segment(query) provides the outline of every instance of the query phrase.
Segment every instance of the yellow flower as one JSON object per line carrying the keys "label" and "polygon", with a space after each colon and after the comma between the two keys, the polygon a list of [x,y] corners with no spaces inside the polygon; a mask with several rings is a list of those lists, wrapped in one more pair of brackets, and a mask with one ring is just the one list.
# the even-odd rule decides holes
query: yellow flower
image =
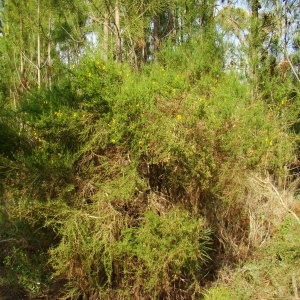
{"label": "yellow flower", "polygon": [[182,120],[182,115],[178,114],[176,118],[178,119],[176,120]]}
{"label": "yellow flower", "polygon": [[117,141],[115,139],[111,139],[111,142],[114,143]]}
{"label": "yellow flower", "polygon": [[88,76],[89,77],[93,76],[92,75],[89,71]]}
{"label": "yellow flower", "polygon": [[271,146],[273,145],[273,141],[271,140],[269,140],[268,136],[265,140],[268,145]]}
{"label": "yellow flower", "polygon": [[59,110],[58,112],[54,112],[55,116],[60,117],[62,116],[62,114]]}

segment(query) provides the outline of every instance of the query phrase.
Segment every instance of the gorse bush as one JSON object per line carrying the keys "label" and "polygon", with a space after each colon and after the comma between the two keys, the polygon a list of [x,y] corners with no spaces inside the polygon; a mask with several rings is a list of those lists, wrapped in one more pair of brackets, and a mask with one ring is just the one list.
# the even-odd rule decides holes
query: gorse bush
{"label": "gorse bush", "polygon": [[[46,293],[46,289],[64,299],[126,299],[130,298],[179,299],[194,299],[201,296],[203,286],[207,280],[206,273],[212,274],[220,265],[240,261],[272,234],[278,224],[273,219],[282,220],[286,209],[266,214],[266,203],[275,204],[277,197],[266,194],[258,181],[251,181],[248,177],[269,178],[273,185],[283,186],[289,182],[287,167],[294,159],[297,140],[292,130],[297,115],[294,111],[299,100],[297,93],[284,102],[292,87],[279,86],[272,101],[266,101],[265,95],[251,102],[249,86],[235,74],[222,71],[223,50],[216,44],[199,37],[187,47],[163,48],[154,62],[134,70],[124,63],[105,62],[96,55],[87,54],[80,59],[79,63],[65,68],[62,76],[49,88],[41,88],[24,94],[18,106],[15,127],[8,127],[4,110],[0,118],[1,135],[7,142],[0,147],[0,155],[2,187],[1,222],[6,225],[0,228],[0,238],[7,240],[1,256],[4,272],[33,297]],[[219,293],[227,295],[227,291],[220,288]],[[270,223],[262,216],[270,216]],[[38,266],[38,275],[32,271]],[[39,289],[36,282],[42,282]]]}
{"label": "gorse bush", "polygon": [[[160,217],[156,212],[150,211],[146,212],[145,217],[140,226],[136,228],[127,228],[122,231],[120,247],[120,252],[124,270],[122,275],[124,284],[135,281],[133,288],[138,293],[151,295],[157,298],[168,296],[178,300],[189,294],[188,289],[194,294],[201,292],[194,280],[200,278],[202,265],[209,260],[210,232],[203,227],[203,221],[192,218],[185,211],[173,208]],[[179,295],[176,289],[180,287],[182,291]]]}
{"label": "gorse bush", "polygon": [[93,215],[83,211],[70,211],[71,216],[62,227],[62,239],[59,245],[51,251],[51,261],[56,270],[55,275],[67,277],[68,281],[67,287],[68,295],[84,295],[89,298],[93,298],[117,295],[118,298],[149,295],[160,297],[168,291],[175,297],[183,298],[186,292],[176,296],[176,286],[191,289],[192,293],[199,293],[199,287],[192,282],[201,275],[201,267],[209,258],[209,231],[203,227],[203,221],[191,218],[188,213],[174,208],[161,217],[155,212],[149,210],[137,225],[133,227],[127,227],[124,216],[111,205],[100,200],[92,206]]}
{"label": "gorse bush", "polygon": [[56,271],[55,275],[68,279],[68,296],[74,293],[74,297],[80,297],[81,294],[91,298],[96,295],[101,291],[105,292],[112,279],[113,268],[114,250],[119,229],[122,224],[122,220],[119,214],[112,207],[99,203],[93,206],[93,215],[84,210],[75,210],[69,211],[66,221],[62,226],[60,230],[62,238],[58,246],[51,251],[51,262]]}

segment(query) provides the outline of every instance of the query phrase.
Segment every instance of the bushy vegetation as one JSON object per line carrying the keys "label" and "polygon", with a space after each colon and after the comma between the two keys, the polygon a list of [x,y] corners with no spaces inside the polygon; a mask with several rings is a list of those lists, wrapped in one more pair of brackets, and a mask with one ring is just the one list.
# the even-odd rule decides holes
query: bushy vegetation
{"label": "bushy vegetation", "polygon": [[[65,78],[54,86],[51,91],[46,89],[33,91],[20,103],[16,117],[22,125],[2,131],[8,143],[13,143],[14,153],[9,152],[11,145],[2,149],[3,198],[1,220],[2,251],[3,267],[8,278],[32,297],[45,292],[55,282],[62,282],[59,291],[66,298],[78,298],[83,295],[89,299],[145,297],[183,299],[201,295],[206,272],[212,272],[220,265],[245,258],[258,245],[270,236],[277,227],[277,218],[284,218],[286,205],[290,208],[291,203],[282,203],[261,191],[259,179],[255,182],[250,178],[271,176],[273,184],[283,187],[288,183],[286,166],[293,160],[296,141],[285,116],[297,108],[298,97],[291,100],[279,99],[270,104],[261,99],[249,104],[249,89],[235,74],[224,74],[217,70],[196,74],[173,63],[176,56],[187,56],[191,52],[203,55],[200,48],[177,49],[171,57],[163,57],[164,64],[155,63],[140,71],[133,71],[125,64],[109,64],[96,57],[87,56],[81,63],[65,71]],[[272,213],[267,211],[272,204]],[[273,211],[278,206],[278,215]]]}
{"label": "bushy vegetation", "polygon": [[[239,71],[225,68],[226,50],[220,32],[208,30],[185,33],[182,38],[184,42],[173,43],[173,37],[166,39],[153,59],[134,64],[130,61],[113,60],[95,51],[82,51],[75,61],[59,62],[59,72],[50,84],[32,86],[21,92],[11,102],[11,94],[5,89],[0,96],[1,105],[0,118],[0,296],[16,299],[162,299],[269,299],[298,296],[299,270],[299,201],[298,197],[300,92],[297,77],[292,69],[283,76],[278,70],[271,76],[263,67],[257,69],[265,84],[256,85]],[[287,277],[278,282],[279,274],[286,273]]]}

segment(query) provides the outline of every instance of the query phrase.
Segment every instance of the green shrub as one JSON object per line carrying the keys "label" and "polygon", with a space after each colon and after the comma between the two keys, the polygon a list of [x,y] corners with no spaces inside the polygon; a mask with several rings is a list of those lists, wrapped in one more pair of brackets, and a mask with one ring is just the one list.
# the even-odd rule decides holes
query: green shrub
{"label": "green shrub", "polygon": [[[1,207],[3,223],[8,221],[0,236],[18,238],[22,235],[44,254],[48,252],[50,265],[54,268],[53,282],[67,281],[61,289],[65,298],[127,298],[140,297],[186,299],[200,296],[203,281],[203,271],[211,254],[216,266],[224,262],[232,264],[246,257],[252,249],[273,233],[278,210],[272,207],[272,213],[266,211],[267,204],[276,206],[276,196],[271,199],[258,181],[254,184],[250,177],[269,178],[273,186],[287,184],[287,166],[294,159],[297,137],[291,132],[299,110],[296,105],[300,98],[294,93],[291,97],[292,86],[277,88],[273,100],[265,99],[266,95],[249,103],[249,85],[240,79],[240,74],[222,72],[222,51],[214,42],[199,36],[185,48],[178,46],[174,49],[163,49],[155,62],[135,71],[120,63],[104,62],[95,55],[84,55],[78,64],[64,70],[64,77],[53,83],[51,89],[41,88],[24,95],[18,106],[18,115],[12,113],[13,121],[8,122],[6,110],[0,118],[0,135],[5,141],[0,148],[1,193],[5,196],[5,206]],[[16,279],[19,268],[26,271],[25,277],[34,281],[32,271],[37,263],[20,245],[9,246],[6,260]],[[227,297],[232,292],[216,288],[210,297]],[[19,283],[32,294],[34,290],[26,280],[20,279]],[[281,254],[293,260],[298,254],[297,250]],[[43,240],[40,247],[32,242],[35,238]],[[207,227],[215,229],[213,235]],[[280,211],[279,221],[284,214]]]}
{"label": "green shrub", "polygon": [[64,289],[66,297],[71,296],[76,299],[82,296],[93,298],[92,297],[99,292],[106,292],[109,287],[112,280],[113,272],[113,268],[114,250],[118,233],[123,222],[121,216],[112,207],[103,201],[98,201],[92,207],[80,210],[69,210],[65,216],[65,220],[59,229],[61,239],[57,247],[53,248],[50,252],[50,262],[55,270],[54,276],[57,278],[63,278],[67,280],[67,284]]}
{"label": "green shrub", "polygon": [[208,290],[205,294],[203,299],[206,300],[232,300],[234,299],[228,288],[220,286],[222,287],[214,287]]}
{"label": "green shrub", "polygon": [[[160,216],[156,213],[152,211],[146,212],[145,218],[139,226],[128,228],[122,231],[122,235],[120,243],[120,258],[123,262],[123,282],[126,287],[130,282],[134,282],[133,289],[139,291],[140,295],[151,295],[151,297],[171,297],[174,299],[185,296],[190,298],[191,294],[199,292],[197,280],[201,279],[201,267],[209,260],[210,232],[203,227],[203,221],[197,218],[193,218],[185,211],[174,208]],[[185,290],[182,295],[176,294],[180,292],[175,288],[180,286]]]}
{"label": "green shrub", "polygon": [[6,255],[4,259],[4,264],[6,272],[6,277],[10,280],[10,284],[14,283],[15,287],[12,287],[12,289],[22,289],[29,293],[29,297],[35,297],[40,295],[44,287],[42,282],[43,271],[42,269],[45,262],[39,254],[34,255],[30,255],[27,251],[16,247],[12,247],[10,254]]}

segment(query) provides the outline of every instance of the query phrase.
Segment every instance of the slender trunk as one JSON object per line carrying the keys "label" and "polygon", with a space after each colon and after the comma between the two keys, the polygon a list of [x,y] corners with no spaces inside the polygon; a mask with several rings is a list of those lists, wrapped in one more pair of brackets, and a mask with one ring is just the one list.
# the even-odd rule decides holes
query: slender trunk
{"label": "slender trunk", "polygon": [[137,41],[133,43],[132,39],[131,39],[133,59],[134,65],[137,68],[139,68],[143,63],[147,61],[147,49],[146,51],[147,44],[145,38],[146,37],[142,37],[137,40]]}
{"label": "slender trunk", "polygon": [[145,38],[141,38],[139,41],[139,45],[141,49],[141,59],[144,63],[145,62],[147,61],[146,52],[146,43]]}
{"label": "slender trunk", "polygon": [[20,20],[20,72],[21,80],[24,73],[24,61],[23,52],[22,54],[23,50],[23,20]]}
{"label": "slender trunk", "polygon": [[168,8],[167,12],[168,14],[168,18],[167,31],[167,35],[170,36],[170,34],[173,38],[175,31],[175,16],[174,12],[172,8]]}
{"label": "slender trunk", "polygon": [[49,19],[48,36],[47,54],[48,68],[48,86],[51,91],[52,81],[52,66],[51,49],[51,16]]}
{"label": "slender trunk", "polygon": [[[287,1],[283,1],[284,3],[283,13],[284,21],[283,31],[284,39],[284,47],[285,53],[288,45],[288,28],[289,20],[288,9],[288,5]],[[284,55],[286,56],[286,52]]]}
{"label": "slender trunk", "polygon": [[120,1],[116,0],[115,5],[115,19],[116,35],[115,40],[116,38],[115,44],[116,42],[116,61],[122,61],[122,51],[121,36],[120,19],[120,15],[119,2]]}
{"label": "slender trunk", "polygon": [[204,31],[210,30],[210,26],[212,22],[213,18],[214,8],[215,1],[209,0],[204,0],[201,4],[203,8],[202,7],[202,12],[200,18],[200,22],[201,26],[206,30]]}
{"label": "slender trunk", "polygon": [[251,100],[253,101],[257,98],[258,94],[258,77],[259,55],[259,49],[260,45],[259,40],[259,15],[258,13],[259,9],[259,5],[260,5],[258,0],[251,0],[251,14],[252,12],[251,21],[251,26],[250,43],[249,47],[250,55],[250,81],[252,86],[251,93]]}
{"label": "slender trunk", "polygon": [[136,46],[132,39],[133,38],[130,38],[131,46],[132,58],[131,56],[132,64],[133,64],[135,68],[138,68],[138,57],[136,51]]}
{"label": "slender trunk", "polygon": [[37,78],[38,88],[40,88],[41,84],[41,58],[40,35],[40,25],[41,27],[40,20],[40,4],[39,0],[37,0],[37,8],[38,26],[37,44]]}
{"label": "slender trunk", "polygon": [[182,9],[178,9],[177,15],[178,29],[179,33],[178,38],[178,44],[181,45],[183,43],[184,39],[184,27],[185,23],[184,21],[185,15],[185,11]]}
{"label": "slender trunk", "polygon": [[158,17],[154,17],[153,20],[153,40],[154,46],[153,44],[154,52],[158,51],[159,47],[161,40],[160,42],[159,29],[159,22]]}
{"label": "slender trunk", "polygon": [[108,47],[109,40],[109,15],[106,11],[104,15],[103,32],[103,55],[105,62],[108,58],[109,45]]}

